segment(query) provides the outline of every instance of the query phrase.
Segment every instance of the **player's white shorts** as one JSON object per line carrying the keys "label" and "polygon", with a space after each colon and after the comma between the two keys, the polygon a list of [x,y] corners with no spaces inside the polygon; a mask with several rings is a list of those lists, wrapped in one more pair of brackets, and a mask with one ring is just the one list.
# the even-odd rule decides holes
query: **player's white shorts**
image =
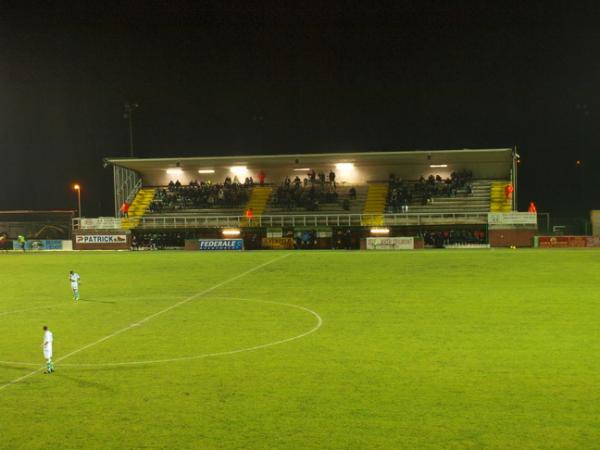
{"label": "player's white shorts", "polygon": [[73,290],[78,290],[78,283],[71,283],[71,286]]}
{"label": "player's white shorts", "polygon": [[46,345],[43,350],[44,356],[46,359],[52,358],[53,354],[53,350],[52,345]]}

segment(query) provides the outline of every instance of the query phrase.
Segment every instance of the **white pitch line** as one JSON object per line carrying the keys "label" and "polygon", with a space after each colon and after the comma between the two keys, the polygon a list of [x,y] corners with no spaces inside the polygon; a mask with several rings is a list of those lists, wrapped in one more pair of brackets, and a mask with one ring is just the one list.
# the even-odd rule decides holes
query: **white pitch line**
{"label": "white pitch line", "polygon": [[[231,278],[217,284],[211,287],[192,295],[185,299],[146,317],[138,321],[134,324],[130,325],[100,339],[71,352],[55,361],[57,363],[85,350],[121,334],[135,327],[184,304],[188,303],[196,298],[213,291],[224,285],[232,282],[279,260],[280,260],[292,254],[287,253],[282,256],[270,260]],[[36,370],[2,385],[0,385],[0,391],[25,379],[28,378],[41,371],[44,367],[41,367]]]}
{"label": "white pitch line", "polygon": [[298,305],[272,301],[252,299],[231,298],[225,297],[228,300],[234,300],[250,302],[255,302],[287,306],[302,310],[309,313],[315,317],[317,321],[316,325],[309,330],[298,335],[272,342],[245,348],[227,351],[197,355],[171,358],[154,360],[117,362],[111,363],[79,363],[63,364],[62,367],[108,367],[153,364],[201,359],[211,357],[231,355],[244,352],[248,352],[278,345],[299,339],[309,335],[315,332],[322,326],[323,320],[318,313],[308,308]]}
{"label": "white pitch line", "polygon": [[[61,364],[61,367],[75,367],[90,368],[141,365],[154,364],[202,359],[210,357],[225,356],[244,352],[248,352],[278,345],[299,339],[309,335],[315,332],[322,326],[323,320],[317,312],[308,308],[298,305],[287,303],[264,300],[228,297],[215,297],[210,300],[228,300],[263,303],[286,306],[302,310],[309,313],[315,317],[317,321],[316,325],[308,331],[292,337],[272,342],[244,348],[220,352],[163,359],[119,362],[85,363],[71,363]],[[0,365],[3,364],[14,366],[38,366],[39,364],[33,363],[10,361],[0,361]],[[139,325],[135,323],[130,326],[134,327]]]}
{"label": "white pitch line", "polygon": [[[305,307],[291,303],[273,302],[275,301],[230,297],[214,297],[210,300],[234,300],[248,302],[266,303],[274,305],[280,305],[287,306],[305,311],[313,315],[317,320],[317,324],[309,330],[301,334],[276,341],[239,349],[213,353],[205,353],[201,355],[181,356],[173,358],[138,361],[111,362],[93,363],[83,363],[61,364],[61,367],[104,367],[127,366],[138,366],[148,364],[156,364],[181,361],[189,361],[195,359],[202,359],[217,356],[222,356],[233,355],[237,353],[250,352],[254,350],[258,350],[293,341],[304,337],[317,331],[323,324],[323,320],[317,312]],[[40,364],[15,361],[0,361],[0,364],[5,364],[13,366],[32,366],[36,367]],[[132,327],[139,326],[134,323]]]}

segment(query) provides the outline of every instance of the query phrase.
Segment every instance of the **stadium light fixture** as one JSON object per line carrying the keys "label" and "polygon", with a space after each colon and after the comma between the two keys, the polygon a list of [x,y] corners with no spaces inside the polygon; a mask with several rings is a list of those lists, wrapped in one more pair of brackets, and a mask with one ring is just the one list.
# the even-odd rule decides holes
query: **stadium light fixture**
{"label": "stadium light fixture", "polygon": [[446,168],[449,166],[446,164],[430,164],[429,168]]}
{"label": "stadium light fixture", "polygon": [[240,230],[238,229],[223,229],[222,232],[223,236],[229,236],[227,237],[235,236],[239,236],[240,234]]}
{"label": "stadium light fixture", "polygon": [[213,169],[201,169],[197,171],[199,172],[197,173],[202,174],[211,174],[215,173],[215,170]]}
{"label": "stadium light fixture", "polygon": [[353,163],[336,163],[335,165],[338,170],[343,172],[345,171],[349,171],[355,168]]}
{"label": "stadium light fixture", "polygon": [[242,177],[247,175],[248,174],[248,170],[246,166],[233,166],[229,168],[231,172],[232,173],[237,176]]}
{"label": "stadium light fixture", "polygon": [[180,168],[170,168],[166,170],[166,173],[170,175],[181,175],[183,174],[183,170]]}
{"label": "stadium light fixture", "polygon": [[389,234],[390,231],[389,228],[371,228],[370,233],[376,235],[385,235]]}
{"label": "stadium light fixture", "polygon": [[297,171],[310,171],[310,168],[295,168],[292,170]]}

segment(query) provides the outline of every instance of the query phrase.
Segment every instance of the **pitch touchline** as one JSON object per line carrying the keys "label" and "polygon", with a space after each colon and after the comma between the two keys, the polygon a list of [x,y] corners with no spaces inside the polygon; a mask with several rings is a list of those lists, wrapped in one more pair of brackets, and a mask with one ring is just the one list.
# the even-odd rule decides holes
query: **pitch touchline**
{"label": "pitch touchline", "polygon": [[[110,339],[119,335],[152,319],[182,305],[188,303],[194,299],[213,291],[224,285],[232,282],[259,269],[282,259],[290,255],[292,253],[287,253],[282,256],[270,260],[231,278],[190,296],[185,299],[146,317],[133,324],[119,330],[69,353],[55,361],[57,363],[85,350]],[[0,385],[0,391],[10,386],[30,377],[43,370],[43,365],[30,373],[10,381],[4,385]]]}

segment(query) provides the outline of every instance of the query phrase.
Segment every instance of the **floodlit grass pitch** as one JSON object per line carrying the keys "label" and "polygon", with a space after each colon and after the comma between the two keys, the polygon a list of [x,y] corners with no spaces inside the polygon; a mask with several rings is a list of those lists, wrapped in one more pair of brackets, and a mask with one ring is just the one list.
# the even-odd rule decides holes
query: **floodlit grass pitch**
{"label": "floodlit grass pitch", "polygon": [[[0,256],[0,360],[44,365],[41,351],[42,325],[48,324],[55,336],[55,360],[83,348],[57,364],[55,375],[35,374],[0,390],[0,448],[515,448],[534,447],[595,448],[600,440],[600,305],[598,294],[599,252],[590,251],[453,251],[409,252],[297,252],[283,258],[283,252],[205,253],[182,252],[9,254]],[[32,373],[38,367],[0,363],[0,386]],[[71,268],[82,274],[81,303],[72,303],[67,275]],[[197,358],[153,364],[137,362],[188,357]],[[257,349],[218,356],[204,356],[264,345]],[[296,336],[302,337],[275,345],[269,345]]]}

